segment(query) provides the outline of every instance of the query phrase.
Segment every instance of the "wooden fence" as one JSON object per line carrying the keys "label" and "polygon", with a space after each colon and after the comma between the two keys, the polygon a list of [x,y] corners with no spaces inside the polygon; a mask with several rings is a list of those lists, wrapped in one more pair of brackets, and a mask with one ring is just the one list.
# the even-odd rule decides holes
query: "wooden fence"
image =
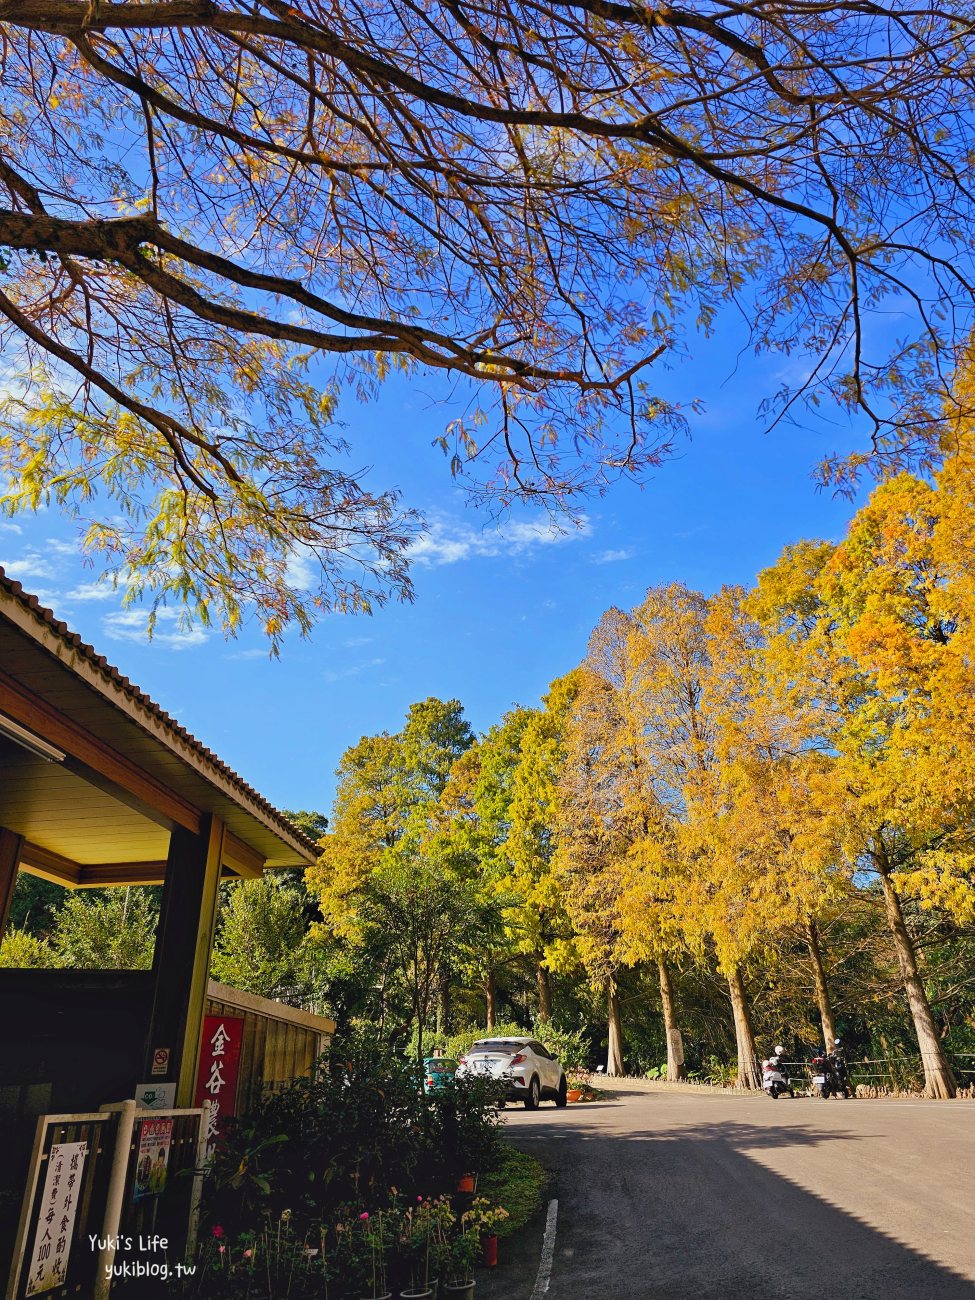
{"label": "wooden fence", "polygon": [[243,1019],[235,1113],[244,1114],[267,1093],[275,1091],[294,1079],[308,1076],[316,1060],[328,1045],[335,1028],[333,1021],[270,999],[236,990],[211,980],[208,986],[206,1010],[208,1016],[235,1016]]}

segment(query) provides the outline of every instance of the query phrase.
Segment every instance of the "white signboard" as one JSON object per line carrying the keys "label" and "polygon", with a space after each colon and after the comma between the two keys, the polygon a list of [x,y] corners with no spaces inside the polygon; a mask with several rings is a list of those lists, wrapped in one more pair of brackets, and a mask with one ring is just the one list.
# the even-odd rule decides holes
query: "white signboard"
{"label": "white signboard", "polygon": [[51,1146],[33,1248],[29,1258],[26,1296],[31,1297],[51,1290],[65,1282],[84,1165],[88,1150],[88,1142],[55,1145]]}
{"label": "white signboard", "polygon": [[135,1096],[139,1109],[169,1110],[175,1108],[176,1083],[149,1082],[140,1084],[136,1088]]}

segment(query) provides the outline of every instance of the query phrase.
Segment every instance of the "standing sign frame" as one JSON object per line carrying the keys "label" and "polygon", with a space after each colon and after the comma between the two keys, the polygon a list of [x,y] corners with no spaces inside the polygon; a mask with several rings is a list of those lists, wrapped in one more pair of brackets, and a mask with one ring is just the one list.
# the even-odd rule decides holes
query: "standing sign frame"
{"label": "standing sign frame", "polygon": [[[195,1246],[201,1192],[206,1163],[205,1147],[210,1107],[209,1100],[199,1107],[164,1110],[140,1109],[134,1099],[105,1106],[98,1112],[38,1116],[27,1181],[16,1235],[13,1259],[5,1294],[6,1300],[27,1300],[26,1290],[33,1260],[26,1257],[35,1240],[41,1218],[46,1163],[51,1149],[80,1137],[78,1130],[90,1130],[91,1136],[79,1138],[90,1143],[82,1179],[80,1197],[65,1258],[65,1279],[33,1292],[31,1298],[48,1296],[55,1300],[84,1293],[95,1300],[105,1300],[111,1290],[112,1270],[128,1186],[134,1181],[133,1139],[136,1122],[196,1120],[192,1133],[192,1181],[188,1189],[187,1256]],[[98,1239],[98,1250],[85,1249],[82,1256],[86,1263],[79,1269],[77,1252],[72,1261],[71,1250],[80,1244],[89,1248],[88,1236]]]}
{"label": "standing sign frame", "polygon": [[[27,1258],[40,1217],[43,1188],[43,1176],[52,1149],[65,1143],[72,1130],[89,1131],[84,1139],[89,1147],[82,1176],[78,1210],[74,1216],[66,1263],[70,1264],[71,1251],[89,1226],[88,1219],[95,1184],[103,1174],[106,1163],[102,1158],[110,1148],[117,1124],[117,1115],[103,1111],[72,1114],[47,1114],[38,1116],[30,1162],[28,1181],[22,1203],[14,1247],[13,1264],[6,1293],[7,1300],[18,1300],[27,1284],[31,1262]],[[59,1283],[35,1294],[67,1294],[67,1288]]]}

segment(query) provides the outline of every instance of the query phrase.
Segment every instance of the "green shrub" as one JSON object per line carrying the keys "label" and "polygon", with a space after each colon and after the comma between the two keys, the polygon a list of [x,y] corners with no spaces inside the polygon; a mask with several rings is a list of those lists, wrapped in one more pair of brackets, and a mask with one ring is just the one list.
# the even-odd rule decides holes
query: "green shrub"
{"label": "green shrub", "polygon": [[[587,1068],[590,1047],[583,1030],[565,1030],[556,1028],[548,1022],[542,1022],[529,1029],[512,1022],[498,1024],[490,1032],[482,1028],[468,1028],[448,1038],[437,1038],[434,1045],[448,1056],[457,1059],[470,1051],[475,1041],[487,1038],[524,1037],[533,1038],[541,1043],[559,1060],[566,1072]],[[434,1043],[431,1039],[431,1051]]]}
{"label": "green shrub", "polygon": [[589,1058],[590,1046],[582,1030],[560,1030],[548,1024],[540,1024],[535,1027],[534,1035],[561,1064],[566,1073],[587,1068]]}
{"label": "green shrub", "polygon": [[50,967],[56,965],[56,956],[48,942],[23,929],[8,929],[0,947],[0,967],[25,968]]}
{"label": "green shrub", "polygon": [[524,1226],[541,1206],[549,1179],[548,1173],[534,1156],[505,1144],[496,1167],[479,1181],[478,1192],[507,1211],[508,1218],[498,1225],[497,1232],[499,1236],[507,1236]]}
{"label": "green shrub", "polygon": [[533,1032],[513,1022],[505,1022],[497,1025],[491,1031],[480,1027],[469,1027],[449,1037],[430,1038],[431,1050],[435,1047],[449,1057],[457,1059],[470,1051],[475,1041],[486,1038],[523,1037],[531,1037]]}
{"label": "green shrub", "polygon": [[738,1075],[737,1065],[724,1062],[712,1055],[707,1057],[703,1063],[702,1074],[705,1080],[717,1086],[730,1087],[736,1083]]}
{"label": "green shrub", "polygon": [[495,1080],[463,1079],[441,1093],[424,1095],[416,1065],[365,1035],[355,1034],[335,1041],[321,1060],[315,1078],[299,1080],[265,1099],[252,1113],[235,1121],[217,1151],[208,1194],[209,1221],[234,1225],[237,1231],[254,1230],[290,1209],[297,1229],[331,1218],[342,1206],[357,1205],[370,1212],[387,1207],[398,1193],[426,1197],[453,1191],[460,1173],[488,1171],[500,1157],[499,1085]]}

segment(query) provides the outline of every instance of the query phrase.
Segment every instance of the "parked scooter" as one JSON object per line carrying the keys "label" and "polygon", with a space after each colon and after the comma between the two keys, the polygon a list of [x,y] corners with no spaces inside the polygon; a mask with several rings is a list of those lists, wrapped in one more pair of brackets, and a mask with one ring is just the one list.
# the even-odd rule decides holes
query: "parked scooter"
{"label": "parked scooter", "polygon": [[835,1039],[832,1051],[823,1050],[812,1058],[811,1065],[813,1096],[827,1099],[831,1096],[840,1096],[845,1099],[850,1096],[850,1088],[845,1060],[843,1059],[840,1041]]}
{"label": "parked scooter", "polygon": [[787,1092],[792,1099],[795,1095],[782,1068],[782,1059],[786,1051],[781,1045],[776,1045],[773,1055],[769,1058],[762,1061],[762,1083],[763,1089],[772,1099],[776,1099]]}

